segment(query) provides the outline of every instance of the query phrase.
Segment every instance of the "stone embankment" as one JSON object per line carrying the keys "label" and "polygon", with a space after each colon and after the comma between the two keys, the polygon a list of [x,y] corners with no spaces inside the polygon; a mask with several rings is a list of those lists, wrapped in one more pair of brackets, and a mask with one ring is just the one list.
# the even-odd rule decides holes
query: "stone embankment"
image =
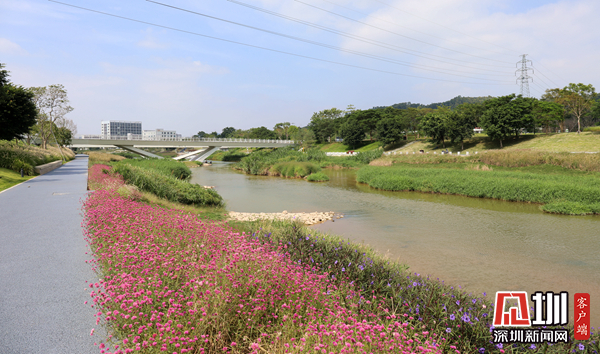
{"label": "stone embankment", "polygon": [[332,211],[328,212],[311,212],[289,213],[285,210],[283,212],[277,213],[257,213],[231,212],[229,214],[229,218],[233,220],[242,221],[271,220],[297,220],[302,222],[307,225],[311,225],[321,223],[329,220],[336,221],[334,220],[345,217]]}

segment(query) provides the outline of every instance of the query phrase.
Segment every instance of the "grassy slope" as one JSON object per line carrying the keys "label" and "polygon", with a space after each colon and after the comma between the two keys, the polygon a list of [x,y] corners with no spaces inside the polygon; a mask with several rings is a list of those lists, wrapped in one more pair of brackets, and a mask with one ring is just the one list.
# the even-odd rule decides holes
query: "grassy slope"
{"label": "grassy slope", "polygon": [[[600,135],[589,132],[585,132],[579,135],[575,133],[552,134],[548,135],[543,134],[529,135],[525,135],[518,139],[511,138],[503,142],[504,149],[508,150],[515,149],[529,149],[542,151],[563,152],[600,152]],[[463,151],[473,152],[500,148],[498,141],[490,141],[488,137],[479,133],[472,139],[464,143],[464,150],[461,149],[460,143],[453,144],[446,142],[447,149],[454,152]],[[421,140],[400,151],[405,152],[418,152],[419,150],[430,151],[441,151],[442,147],[435,148],[437,144],[429,142],[422,138]]]}
{"label": "grassy slope", "polygon": [[21,178],[20,174],[11,170],[3,168],[0,168],[0,191],[2,191],[32,178],[34,176],[25,176]]}
{"label": "grassy slope", "polygon": [[344,152],[352,150],[357,151],[368,151],[376,149],[382,145],[378,142],[374,142],[364,141],[365,145],[355,149],[351,149],[346,145],[342,143],[338,142],[322,144],[317,144],[316,146],[319,150],[327,152]]}

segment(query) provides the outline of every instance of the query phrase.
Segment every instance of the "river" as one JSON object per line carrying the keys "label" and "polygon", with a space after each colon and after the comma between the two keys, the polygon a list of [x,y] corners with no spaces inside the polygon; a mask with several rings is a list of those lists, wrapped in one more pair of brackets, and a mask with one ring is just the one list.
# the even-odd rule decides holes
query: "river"
{"label": "river", "polygon": [[569,323],[573,323],[573,295],[578,292],[591,295],[591,325],[600,328],[600,216],[569,216],[545,214],[534,204],[508,202],[458,196],[429,194],[413,192],[392,192],[380,191],[355,182],[355,171],[324,169],[330,178],[329,182],[313,183],[298,179],[246,175],[232,170],[228,164],[216,163],[212,165],[193,169],[192,183],[214,186],[225,200],[229,210],[241,212],[282,212],[333,211],[344,214],[345,218],[313,226],[317,230],[344,236],[352,241],[368,244],[381,253],[409,266],[412,272],[443,279],[446,283],[461,287],[468,292],[479,293],[486,292],[492,299],[496,291],[504,290],[539,291],[569,291]]}

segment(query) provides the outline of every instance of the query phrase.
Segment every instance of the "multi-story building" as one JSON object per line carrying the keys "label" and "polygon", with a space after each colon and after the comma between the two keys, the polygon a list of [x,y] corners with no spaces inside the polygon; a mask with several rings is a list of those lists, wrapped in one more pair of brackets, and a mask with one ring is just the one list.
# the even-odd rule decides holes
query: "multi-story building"
{"label": "multi-story building", "polygon": [[173,131],[161,129],[156,129],[154,130],[144,130],[143,133],[143,139],[146,140],[159,140],[177,138],[182,138],[181,134],[177,134],[176,131]]}
{"label": "multi-story building", "polygon": [[101,121],[101,136],[106,139],[117,138],[125,138],[142,137],[142,122],[137,121],[133,122],[123,121]]}

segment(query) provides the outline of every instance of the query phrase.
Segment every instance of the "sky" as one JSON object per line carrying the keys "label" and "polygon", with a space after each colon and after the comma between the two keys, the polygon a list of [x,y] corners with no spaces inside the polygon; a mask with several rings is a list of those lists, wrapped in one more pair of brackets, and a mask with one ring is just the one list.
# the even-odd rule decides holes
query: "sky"
{"label": "sky", "polygon": [[445,101],[457,96],[500,96],[520,92],[516,70],[521,67],[521,54],[527,54],[531,96],[540,97],[546,89],[566,86],[570,82],[600,85],[600,71],[596,70],[600,56],[599,37],[600,0],[543,1],[491,0],[187,0],[126,1],[59,0],[63,3],[37,0],[0,1],[0,63],[5,64],[13,83],[27,87],[62,84],[67,91],[73,111],[66,116],[77,124],[79,134],[99,134],[101,120],[141,121],[144,130],[162,128],[190,136],[200,131],[213,132],[231,126],[240,129],[262,126],[272,128],[278,122],[290,122],[299,126],[307,126],[313,113],[335,107],[344,110],[349,104],[361,109],[407,102],[426,104]]}

